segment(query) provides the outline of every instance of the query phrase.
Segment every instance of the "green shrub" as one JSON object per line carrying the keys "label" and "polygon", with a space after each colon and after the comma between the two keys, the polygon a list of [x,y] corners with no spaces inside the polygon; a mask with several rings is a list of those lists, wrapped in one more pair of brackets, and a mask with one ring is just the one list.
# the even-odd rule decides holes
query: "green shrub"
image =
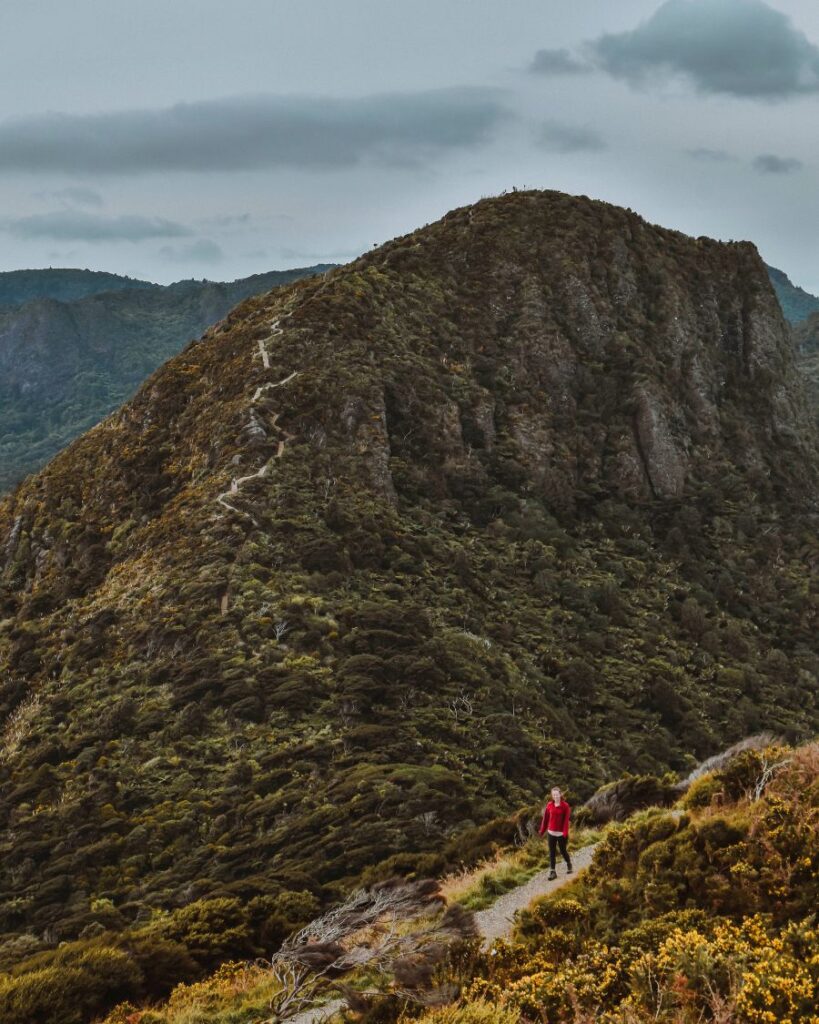
{"label": "green shrub", "polygon": [[212,967],[228,957],[239,957],[253,954],[255,950],[252,940],[252,932],[247,908],[237,898],[216,898],[196,901],[160,920],[149,930],[182,946],[196,963],[204,967]]}
{"label": "green shrub", "polygon": [[724,793],[723,784],[718,775],[707,774],[694,781],[685,794],[682,803],[685,808],[689,809],[706,807],[714,802],[715,798]]}
{"label": "green shrub", "polygon": [[17,976],[0,975],[0,1022],[11,1024],[86,1024],[89,1018],[126,999],[139,998],[143,993],[143,974],[134,959],[122,950],[101,947],[85,951],[73,962],[40,969]]}

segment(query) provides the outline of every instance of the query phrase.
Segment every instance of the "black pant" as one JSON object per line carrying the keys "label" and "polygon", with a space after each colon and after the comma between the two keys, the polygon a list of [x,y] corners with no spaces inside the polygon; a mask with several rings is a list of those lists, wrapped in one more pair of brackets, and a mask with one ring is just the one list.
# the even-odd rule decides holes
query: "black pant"
{"label": "black pant", "polygon": [[551,870],[555,870],[556,862],[556,855],[557,847],[559,846],[561,854],[567,865],[571,867],[571,863],[567,849],[567,837],[562,835],[556,836],[547,833]]}

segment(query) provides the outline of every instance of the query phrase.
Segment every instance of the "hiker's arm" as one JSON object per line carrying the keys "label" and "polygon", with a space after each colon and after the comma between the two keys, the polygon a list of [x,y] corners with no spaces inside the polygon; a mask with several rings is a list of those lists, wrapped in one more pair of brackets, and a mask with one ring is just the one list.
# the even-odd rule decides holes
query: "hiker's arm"
{"label": "hiker's arm", "polygon": [[566,802],[566,811],[564,820],[563,833],[564,837],[568,839],[569,827],[569,821],[571,808]]}
{"label": "hiker's arm", "polygon": [[544,808],[541,824],[539,830],[539,834],[541,836],[545,833],[547,825],[548,808]]}

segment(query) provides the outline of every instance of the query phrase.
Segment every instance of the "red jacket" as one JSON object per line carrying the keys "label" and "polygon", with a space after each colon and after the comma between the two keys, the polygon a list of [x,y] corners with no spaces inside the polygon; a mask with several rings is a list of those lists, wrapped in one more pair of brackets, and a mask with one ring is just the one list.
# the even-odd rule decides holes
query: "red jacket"
{"label": "red jacket", "polygon": [[542,821],[539,830],[539,835],[544,835],[547,831],[558,832],[562,832],[564,837],[568,837],[570,812],[571,808],[565,800],[561,800],[560,806],[556,806],[551,799],[544,809]]}

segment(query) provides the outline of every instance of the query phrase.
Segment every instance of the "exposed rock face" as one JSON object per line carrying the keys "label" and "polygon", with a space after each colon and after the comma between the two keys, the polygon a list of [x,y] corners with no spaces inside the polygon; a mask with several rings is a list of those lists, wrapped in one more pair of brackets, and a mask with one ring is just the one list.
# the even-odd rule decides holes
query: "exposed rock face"
{"label": "exposed rock face", "polygon": [[636,406],[635,445],[642,463],[644,478],[653,496],[662,498],[677,497],[683,493],[686,476],[687,462],[681,439],[676,439],[664,412],[662,400],[645,388],[638,388],[635,395]]}
{"label": "exposed rock face", "polygon": [[808,394],[812,404],[815,418],[819,423],[819,313],[814,313],[803,322],[797,325],[793,331],[794,338],[799,354],[801,368],[805,376],[808,387]]}
{"label": "exposed rock face", "polygon": [[754,246],[692,239],[648,225],[631,212],[554,193],[518,193],[461,210],[325,276],[248,301],[151,377],[133,400],[75,443],[0,505],[0,712],[9,751],[0,765],[0,932],[51,927],[67,939],[94,921],[88,898],[111,898],[129,922],[143,905],[169,906],[206,894],[332,891],[393,854],[404,871],[454,833],[538,798],[552,780],[583,796],[622,770],[661,771],[765,726],[790,734],[815,730],[816,614],[809,581],[816,555],[817,450],[788,331]]}

